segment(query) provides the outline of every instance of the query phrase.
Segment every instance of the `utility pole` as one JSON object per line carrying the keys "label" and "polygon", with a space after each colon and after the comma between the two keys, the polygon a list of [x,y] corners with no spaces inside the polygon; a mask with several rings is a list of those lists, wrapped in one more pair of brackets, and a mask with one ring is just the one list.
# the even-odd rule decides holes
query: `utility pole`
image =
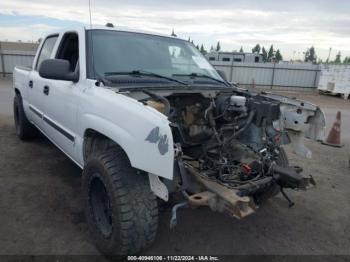
{"label": "utility pole", "polygon": [[91,0],[89,0],[88,4],[89,6],[89,15],[90,29],[92,29],[92,25],[91,10]]}
{"label": "utility pole", "polygon": [[4,56],[2,52],[2,44],[0,41],[0,59],[3,76],[4,78],[6,75],[5,69]]}

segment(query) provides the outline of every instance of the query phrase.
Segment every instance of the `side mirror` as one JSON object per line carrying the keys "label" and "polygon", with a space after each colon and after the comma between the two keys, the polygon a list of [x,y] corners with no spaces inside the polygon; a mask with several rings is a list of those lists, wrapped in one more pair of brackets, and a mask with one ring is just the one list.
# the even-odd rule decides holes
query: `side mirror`
{"label": "side mirror", "polygon": [[68,60],[58,59],[48,59],[41,62],[39,69],[39,74],[41,77],[49,79],[62,80],[77,82],[79,78],[79,77],[78,73],[70,71],[70,63]]}
{"label": "side mirror", "polygon": [[218,74],[219,74],[221,78],[227,82],[228,82],[226,75],[224,72],[225,71],[220,70],[216,70]]}

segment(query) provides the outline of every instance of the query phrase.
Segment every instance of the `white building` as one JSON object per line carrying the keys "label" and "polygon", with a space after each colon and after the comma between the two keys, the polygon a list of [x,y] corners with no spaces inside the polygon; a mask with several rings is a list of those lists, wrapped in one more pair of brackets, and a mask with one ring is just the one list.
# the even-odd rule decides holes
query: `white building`
{"label": "white building", "polygon": [[262,55],[255,53],[234,52],[223,52],[219,51],[219,52],[214,51],[207,54],[206,57],[207,57],[209,61],[213,61],[234,62],[256,63],[260,63],[263,62],[262,59]]}

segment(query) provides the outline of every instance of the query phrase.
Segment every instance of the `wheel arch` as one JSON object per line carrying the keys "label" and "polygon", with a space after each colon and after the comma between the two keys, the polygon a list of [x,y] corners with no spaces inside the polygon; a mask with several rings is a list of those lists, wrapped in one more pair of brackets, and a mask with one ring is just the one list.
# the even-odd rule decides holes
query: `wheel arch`
{"label": "wheel arch", "polygon": [[[125,150],[117,143],[107,136],[96,130],[91,128],[87,128],[84,133],[84,137],[82,149],[83,149],[83,158],[85,163],[90,155],[94,153],[94,147],[96,150],[96,146],[101,147],[97,150],[102,150],[106,151],[112,147],[117,147],[124,153],[130,164],[131,164],[130,158]],[[150,186],[153,193],[158,197],[168,202],[168,190],[164,184],[160,181],[158,176],[151,173],[147,175],[149,176]],[[147,171],[138,169],[138,170],[145,174],[149,173]],[[100,145],[96,145],[97,142]]]}
{"label": "wheel arch", "polygon": [[[96,135],[104,137],[121,147],[126,154],[130,162],[131,166],[140,170],[166,178],[171,179],[173,178],[173,166],[174,158],[172,134],[169,126],[167,122],[161,123],[161,121],[145,121],[141,118],[139,122],[129,121],[118,123],[113,119],[113,120],[93,114],[83,114],[79,120],[81,128],[80,135],[81,147],[79,152],[81,163],[84,164],[89,148],[88,138]],[[161,143],[157,141],[151,143],[147,138],[154,129],[167,139],[165,142],[167,151],[162,153],[159,149]]]}
{"label": "wheel arch", "polygon": [[84,130],[83,143],[82,150],[84,151],[82,152],[83,156],[84,163],[85,163],[91,153],[93,152],[94,148],[94,143],[102,143],[99,145],[103,148],[104,147],[106,148],[112,144],[119,147],[125,154],[129,160],[130,162],[130,157],[129,157],[127,152],[126,151],[122,146],[107,135],[99,131],[92,128],[88,128]]}

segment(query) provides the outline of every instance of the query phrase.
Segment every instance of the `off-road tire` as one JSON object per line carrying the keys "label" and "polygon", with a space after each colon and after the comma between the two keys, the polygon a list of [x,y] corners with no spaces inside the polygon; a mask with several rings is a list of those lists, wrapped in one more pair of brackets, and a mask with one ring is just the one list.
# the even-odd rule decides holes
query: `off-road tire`
{"label": "off-road tire", "polygon": [[[100,252],[108,256],[135,254],[151,245],[155,239],[158,225],[158,207],[155,195],[151,192],[147,174],[142,173],[131,167],[130,163],[128,158],[122,149],[115,145],[108,148],[101,152],[95,152],[88,157],[86,164],[83,170],[82,181],[82,192],[88,226],[96,246]],[[102,183],[105,189],[104,194],[108,196],[108,201],[109,205],[104,205],[104,213],[110,222],[105,225],[111,230],[102,230],[104,224],[95,217],[102,217],[97,215],[98,205],[96,205],[95,196],[96,186]],[[110,224],[111,228],[107,225]]]}
{"label": "off-road tire", "polygon": [[29,140],[35,138],[37,135],[38,131],[34,125],[30,123],[26,116],[23,108],[23,104],[21,95],[17,94],[16,94],[14,98],[13,106],[14,114],[14,119],[16,134],[20,140]]}

